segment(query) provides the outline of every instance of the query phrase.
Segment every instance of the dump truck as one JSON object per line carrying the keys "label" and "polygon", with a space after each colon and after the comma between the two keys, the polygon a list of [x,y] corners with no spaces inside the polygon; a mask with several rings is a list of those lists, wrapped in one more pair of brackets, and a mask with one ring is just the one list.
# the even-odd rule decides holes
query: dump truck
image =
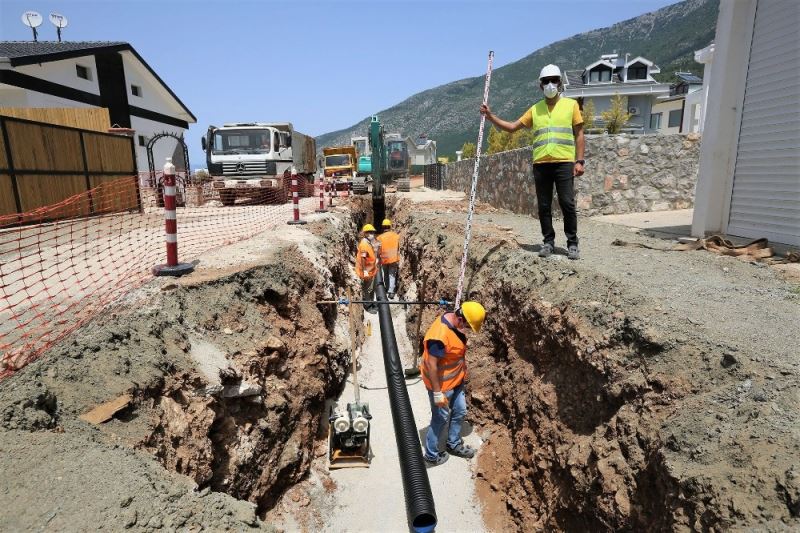
{"label": "dump truck", "polygon": [[[208,171],[222,204],[227,206],[234,205],[237,199],[244,198],[266,202],[284,203],[290,198],[291,174],[293,167],[298,176],[312,182],[316,167],[316,144],[314,138],[296,131],[290,122],[263,123],[253,122],[249,123],[225,123],[223,127],[209,126],[207,133],[202,139],[202,147],[205,152]],[[307,196],[305,188],[301,188],[301,196]]]}
{"label": "dump truck", "polygon": [[341,146],[339,147],[327,147],[323,149],[324,161],[324,177],[328,180],[336,183],[337,190],[349,190],[353,179],[356,174],[357,158],[357,153],[355,147],[351,146]]}

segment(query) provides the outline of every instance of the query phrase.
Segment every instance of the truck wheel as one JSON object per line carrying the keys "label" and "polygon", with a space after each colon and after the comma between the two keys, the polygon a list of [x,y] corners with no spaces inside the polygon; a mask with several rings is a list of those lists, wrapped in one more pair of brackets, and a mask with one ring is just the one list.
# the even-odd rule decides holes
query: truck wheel
{"label": "truck wheel", "polygon": [[411,187],[410,184],[410,178],[405,177],[407,178],[398,178],[397,181],[397,191],[400,192],[410,192]]}
{"label": "truck wheel", "polygon": [[223,189],[219,191],[220,200],[223,206],[231,206],[235,204],[236,195],[234,191]]}
{"label": "truck wheel", "polygon": [[353,179],[352,186],[352,190],[353,194],[364,194],[368,192],[367,189],[366,177],[356,177]]}

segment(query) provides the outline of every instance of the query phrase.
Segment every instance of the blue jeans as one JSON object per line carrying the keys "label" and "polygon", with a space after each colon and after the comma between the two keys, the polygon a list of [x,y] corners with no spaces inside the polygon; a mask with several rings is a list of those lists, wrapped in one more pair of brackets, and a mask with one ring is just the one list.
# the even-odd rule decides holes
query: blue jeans
{"label": "blue jeans", "polygon": [[448,447],[456,447],[462,442],[461,435],[461,427],[467,411],[467,406],[465,396],[465,388],[464,383],[443,394],[449,399],[449,409],[436,406],[433,401],[433,392],[429,390],[428,392],[432,415],[425,442],[425,455],[431,458],[436,457],[439,452],[438,446],[439,436],[443,428],[449,420],[449,427],[447,443]]}

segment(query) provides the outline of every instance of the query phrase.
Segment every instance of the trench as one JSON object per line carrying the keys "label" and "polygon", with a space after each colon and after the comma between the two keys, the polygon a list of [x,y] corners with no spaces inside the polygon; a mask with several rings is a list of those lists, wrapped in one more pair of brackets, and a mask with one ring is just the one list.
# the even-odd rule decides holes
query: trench
{"label": "trench", "polygon": [[[467,357],[470,375],[468,386],[469,418],[485,441],[478,457],[475,482],[488,530],[630,531],[648,529],[672,529],[681,524],[713,526],[717,518],[704,510],[670,474],[663,456],[660,429],[674,399],[682,394],[680,387],[667,376],[649,373],[648,360],[669,348],[660,337],[635,318],[619,313],[602,296],[608,281],[589,276],[584,281],[541,267],[501,232],[483,231],[479,227],[471,244],[465,298],[483,302],[489,312],[481,334],[471,338]],[[463,234],[464,215],[455,208],[419,210],[407,201],[398,201],[391,210],[403,242],[402,288],[415,287],[424,274],[439,292],[424,297],[454,298]],[[433,321],[436,311],[428,308],[409,309],[407,326],[410,336],[420,311],[424,325]],[[599,287],[594,298],[574,299],[569,295],[578,282]]]}
{"label": "trench", "polygon": [[[565,300],[556,305],[544,299],[542,288],[553,281],[530,261],[519,261],[509,241],[479,234],[472,246],[466,297],[483,301],[490,313],[482,332],[470,342],[469,420],[484,440],[475,468],[475,483],[488,530],[609,530],[669,529],[692,512],[663,463],[658,428],[673,388],[668,378],[649,375],[646,360],[665,348],[633,319],[615,316],[602,303]],[[187,289],[178,296],[181,329],[177,341],[188,354],[222,352],[233,370],[222,373],[218,387],[254,386],[259,392],[231,398],[220,392],[202,393],[211,387],[205,378],[177,372],[144,394],[140,402],[159,413],[158,420],[140,446],[154,454],[165,468],[191,477],[198,485],[255,503],[262,518],[294,486],[309,474],[327,400],[337,397],[348,377],[349,359],[347,343],[337,339],[336,306],[320,307],[313,304],[351,285],[350,265],[358,226],[372,218],[368,198],[355,198],[335,229],[313,228],[325,247],[322,266],[314,266],[298,252],[286,252],[279,262]],[[403,262],[399,294],[416,293],[422,273],[439,292],[425,296],[452,298],[463,236],[463,219],[433,223],[406,202],[389,203],[387,209],[401,233]],[[412,307],[405,313],[410,338],[419,312],[425,325],[434,320],[436,309]],[[220,309],[207,303],[224,302]]]}

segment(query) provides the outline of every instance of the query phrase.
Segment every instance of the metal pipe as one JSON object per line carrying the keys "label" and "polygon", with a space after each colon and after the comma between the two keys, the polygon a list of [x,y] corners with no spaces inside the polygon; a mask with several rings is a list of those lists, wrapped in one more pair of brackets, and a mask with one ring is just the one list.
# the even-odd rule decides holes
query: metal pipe
{"label": "metal pipe", "polygon": [[[420,441],[406,386],[402,364],[399,355],[390,309],[387,305],[378,305],[378,312],[387,384],[405,495],[408,519],[413,530],[419,533],[430,533],[436,528],[437,520],[433,497],[421,449]],[[386,291],[381,272],[379,268],[376,280],[375,292],[377,303],[387,303]]]}
{"label": "metal pipe", "polygon": [[352,300],[344,298],[341,298],[337,300],[328,300],[318,301],[317,304],[339,304],[343,305],[356,304],[366,304],[389,305],[438,305],[444,307],[452,307],[454,302],[442,299],[438,300],[398,301],[393,301],[389,300],[381,302],[382,301],[360,300]]}

